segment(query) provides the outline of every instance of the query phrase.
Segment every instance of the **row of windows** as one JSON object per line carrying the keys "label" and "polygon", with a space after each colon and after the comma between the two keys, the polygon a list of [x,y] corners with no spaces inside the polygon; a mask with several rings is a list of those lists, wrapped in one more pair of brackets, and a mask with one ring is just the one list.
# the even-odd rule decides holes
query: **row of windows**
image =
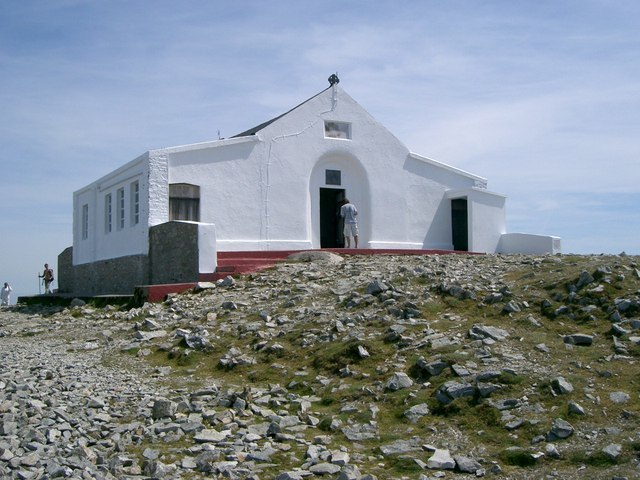
{"label": "row of windows", "polygon": [[[106,234],[111,233],[114,227],[120,230],[124,229],[126,224],[126,205],[125,188],[121,187],[115,193],[115,200],[113,193],[106,194],[104,198],[104,231]],[[130,226],[134,226],[140,223],[140,192],[139,181],[134,181],[129,186],[129,199],[130,205],[129,222]],[[81,239],[86,240],[89,236],[89,204],[83,204],[82,208],[81,231]]]}
{"label": "row of windows", "polygon": [[[170,184],[169,189],[169,221],[179,220],[200,221],[200,186],[188,184]],[[121,187],[115,193],[106,193],[104,199],[104,234],[110,234],[114,228],[121,230],[125,228],[127,214],[125,188]],[[134,226],[140,223],[140,192],[139,181],[134,181],[129,186],[129,202],[130,206],[129,221],[130,226]],[[83,240],[89,238],[89,204],[83,204],[82,211],[81,236]]]}
{"label": "row of windows", "polygon": [[[113,194],[109,193],[105,195],[104,210],[104,231],[108,234],[113,230],[114,220],[114,212],[115,214],[115,225],[118,230],[124,229],[126,224],[126,216],[125,188],[121,187],[115,193],[115,206],[114,203]],[[138,224],[140,220],[140,192],[139,181],[134,181],[129,186],[130,218],[129,222],[130,226],[134,226]]]}

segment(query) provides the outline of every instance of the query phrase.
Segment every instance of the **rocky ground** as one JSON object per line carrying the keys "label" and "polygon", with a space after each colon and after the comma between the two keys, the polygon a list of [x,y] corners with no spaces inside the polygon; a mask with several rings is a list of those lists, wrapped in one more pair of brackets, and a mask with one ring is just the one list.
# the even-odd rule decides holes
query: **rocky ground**
{"label": "rocky ground", "polygon": [[179,478],[282,479],[418,479],[487,477],[492,479],[591,478],[640,478],[639,381],[640,333],[640,269],[638,256],[495,256],[473,255],[391,256],[343,256],[314,253],[257,273],[204,285],[195,292],[173,296],[161,304],[146,304],[140,308],[98,307],[75,302],[71,307],[20,306],[0,310],[0,479],[84,478],[89,479]]}

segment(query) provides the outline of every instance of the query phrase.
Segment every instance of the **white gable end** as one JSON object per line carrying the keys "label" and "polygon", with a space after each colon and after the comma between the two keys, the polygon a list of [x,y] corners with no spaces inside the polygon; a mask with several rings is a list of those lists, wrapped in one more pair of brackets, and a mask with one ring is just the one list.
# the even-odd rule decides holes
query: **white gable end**
{"label": "white gable end", "polygon": [[487,190],[487,179],[412,152],[337,85],[333,85],[279,117],[233,138],[150,151],[74,194],[74,236],[73,263],[79,264],[132,255],[146,255],[149,249],[149,228],[179,219],[215,226],[215,242],[218,250],[293,250],[343,246],[343,241],[338,210],[338,203],[346,197],[358,207],[360,248],[471,250],[479,252],[498,252],[505,229],[505,197]]}

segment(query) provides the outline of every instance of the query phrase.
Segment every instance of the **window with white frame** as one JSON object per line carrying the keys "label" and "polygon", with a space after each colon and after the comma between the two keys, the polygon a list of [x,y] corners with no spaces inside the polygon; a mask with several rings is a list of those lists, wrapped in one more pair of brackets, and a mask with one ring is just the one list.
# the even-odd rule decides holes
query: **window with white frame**
{"label": "window with white frame", "polygon": [[131,183],[130,187],[131,215],[131,225],[133,226],[138,224],[140,220],[140,195],[139,180]]}
{"label": "window with white frame", "polygon": [[89,239],[88,238],[89,228],[89,215],[88,204],[84,204],[82,207],[81,236],[83,240]]}
{"label": "window with white frame", "polygon": [[123,229],[125,225],[125,201],[124,188],[117,189],[117,221],[118,229]]}
{"label": "window with white frame", "polygon": [[105,215],[105,233],[110,233],[112,230],[113,208],[112,198],[112,194],[110,193],[105,195],[105,203],[104,207]]}

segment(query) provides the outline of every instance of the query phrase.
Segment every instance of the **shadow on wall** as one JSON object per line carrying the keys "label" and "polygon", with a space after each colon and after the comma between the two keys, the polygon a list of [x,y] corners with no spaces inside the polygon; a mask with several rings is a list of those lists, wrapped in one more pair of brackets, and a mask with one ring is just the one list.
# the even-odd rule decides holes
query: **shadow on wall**
{"label": "shadow on wall", "polygon": [[451,222],[451,213],[450,202],[446,201],[444,196],[443,196],[429,225],[425,236],[423,240],[423,249],[436,249],[453,250]]}

